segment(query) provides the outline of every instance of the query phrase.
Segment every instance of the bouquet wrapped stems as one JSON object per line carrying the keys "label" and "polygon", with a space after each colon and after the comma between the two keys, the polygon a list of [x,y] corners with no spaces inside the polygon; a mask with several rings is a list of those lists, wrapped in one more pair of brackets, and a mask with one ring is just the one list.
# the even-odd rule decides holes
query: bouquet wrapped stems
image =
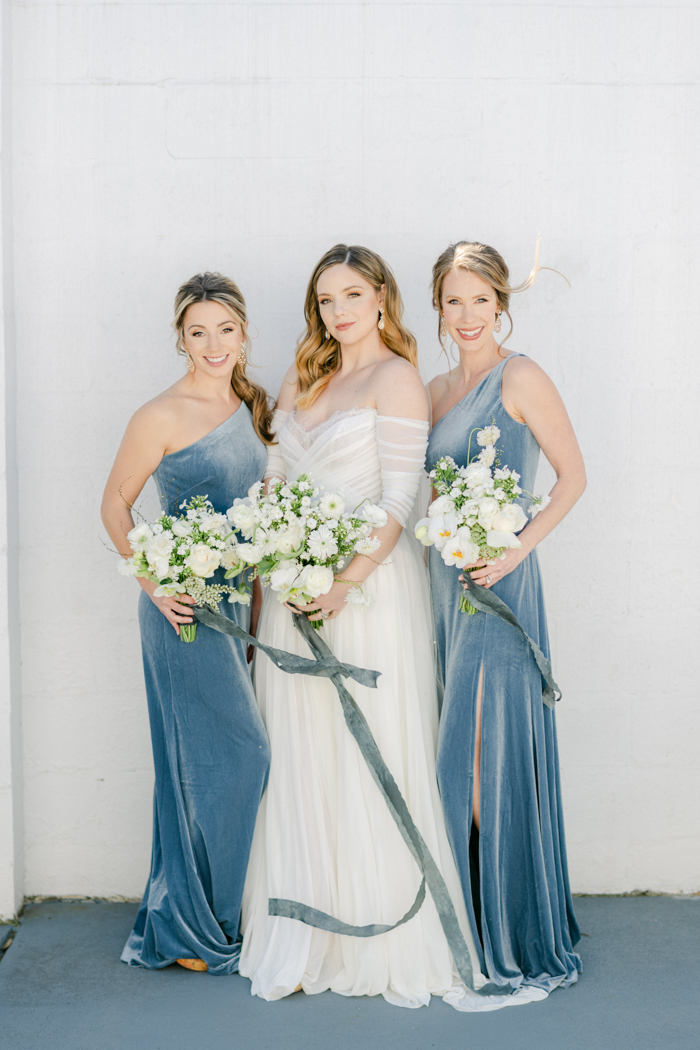
{"label": "bouquet wrapped stems", "polygon": [[198,623],[194,622],[189,624],[179,624],[179,637],[184,642],[192,642],[196,640],[197,624]]}
{"label": "bouquet wrapped stems", "polygon": [[[477,613],[478,610],[474,607],[468,599],[467,595],[463,593],[460,598],[460,611],[465,612],[469,615],[473,615]],[[474,567],[462,569],[464,573],[470,573],[476,570],[479,566],[472,566]]]}

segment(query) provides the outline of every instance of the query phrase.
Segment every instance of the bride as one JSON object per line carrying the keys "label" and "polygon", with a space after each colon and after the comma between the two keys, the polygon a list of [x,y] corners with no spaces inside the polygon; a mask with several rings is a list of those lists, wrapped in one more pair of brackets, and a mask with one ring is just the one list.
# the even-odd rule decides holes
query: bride
{"label": "bride", "polygon": [[[381,672],[377,690],[346,682],[368,721],[378,745],[447,884],[472,960],[476,988],[484,986],[444,825],[435,774],[437,718],[432,631],[425,575],[418,545],[403,532],[420,484],[428,435],[428,400],[418,373],[416,342],[402,324],[402,300],[392,273],[381,258],[364,247],[337,245],[320,260],[309,283],[305,307],[307,326],[282,389],[273,423],[280,445],[270,447],[266,476],[292,480],[305,471],[328,491],[340,491],[351,511],[367,497],[388,512],[387,524],[373,532],[382,545],[370,556],[358,555],[339,573],[330,591],[305,610],[323,622],[322,634],[339,660]],[[268,898],[285,898],[310,906],[351,925],[393,924],[409,909],[422,877],[346,725],[331,681],[283,673],[264,656],[258,656],[255,677],[259,706],[269,734],[272,756],[268,787],[259,812],[243,899],[240,973],[252,980],[252,994],[274,1001],[302,988],[309,995],[329,989],[344,995],[381,995],[392,1004],[413,1008],[428,1004],[433,993],[462,1010],[495,1009],[537,996],[480,997],[461,983],[430,894],[414,917],[393,931],[366,938],[331,933],[291,918],[268,915]],[[259,640],[305,657],[312,655],[293,625],[291,612],[268,593],[261,616]],[[376,602],[368,610],[346,600],[359,583]]]}

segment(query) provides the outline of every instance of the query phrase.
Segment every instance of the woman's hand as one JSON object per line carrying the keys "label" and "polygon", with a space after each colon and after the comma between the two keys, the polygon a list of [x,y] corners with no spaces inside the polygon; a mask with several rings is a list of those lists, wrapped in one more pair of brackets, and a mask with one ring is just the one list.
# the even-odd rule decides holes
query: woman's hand
{"label": "woman's hand", "polygon": [[157,587],[155,582],[142,578],[138,578],[139,583],[149,596],[154,604],[173,627],[175,632],[179,634],[179,627],[180,623],[189,624],[193,622],[193,618],[188,607],[195,604],[195,599],[187,594],[179,594],[173,597],[154,597],[154,592]]}
{"label": "woman's hand", "polygon": [[336,618],[346,607],[345,599],[348,592],[353,585],[336,580],[328,593],[319,597],[307,605],[302,607],[289,603],[285,603],[294,613],[311,613],[308,618],[312,620],[327,620]]}
{"label": "woman's hand", "polygon": [[459,575],[459,581],[463,583],[464,588],[468,591],[468,581],[472,579],[483,587],[490,588],[511,572],[522,562],[529,552],[522,548],[510,548],[506,550],[504,559],[497,559],[493,564],[489,564],[481,557],[475,564],[477,568],[473,571],[468,572],[467,576]]}

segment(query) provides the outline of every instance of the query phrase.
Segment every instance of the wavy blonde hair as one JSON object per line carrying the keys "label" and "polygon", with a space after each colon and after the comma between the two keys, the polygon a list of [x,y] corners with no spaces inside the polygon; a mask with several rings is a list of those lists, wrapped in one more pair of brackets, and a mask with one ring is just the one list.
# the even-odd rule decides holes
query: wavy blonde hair
{"label": "wavy blonde hair", "polygon": [[433,306],[439,313],[438,337],[442,347],[445,349],[441,332],[442,312],[442,291],[445,278],[453,269],[460,269],[474,273],[491,286],[495,291],[498,305],[508,318],[511,329],[502,341],[503,346],[513,333],[513,321],[509,311],[510,298],[511,294],[523,291],[531,287],[540,271],[550,267],[538,267],[539,241],[538,238],[533,269],[524,282],[517,286],[512,286],[509,282],[509,270],[503,258],[497,250],[490,246],[477,242],[460,241],[450,245],[438,258],[433,268],[432,281],[432,298]]}
{"label": "wavy blonde hair", "polygon": [[[225,307],[241,324],[244,340],[242,349],[249,359],[251,343],[246,329],[247,313],[245,301],[237,285],[230,279],[216,272],[206,272],[194,276],[180,287],[175,298],[175,311],[173,325],[177,338],[177,353],[186,357],[186,351],[183,344],[185,315],[191,305],[206,301],[215,301]],[[239,359],[234,367],[231,378],[232,389],[250,410],[257,435],[266,444],[272,444],[276,440],[271,430],[272,411],[269,398],[263,387],[251,381],[246,374],[246,364]]]}
{"label": "wavy blonde hair", "polygon": [[380,338],[391,351],[417,367],[417,346],[415,338],[403,323],[403,301],[391,269],[378,254],[362,246],[337,244],[324,255],[315,268],[308,285],[304,310],[306,330],[298,340],[296,351],[296,365],[299,386],[298,407],[309,408],[320,395],[341,364],[341,351],[339,342],[333,337],[326,338],[326,329],[321,317],[317,291],[318,281],[323,272],[334,265],[345,264],[357,272],[378,291],[384,286],[384,328],[379,331]]}

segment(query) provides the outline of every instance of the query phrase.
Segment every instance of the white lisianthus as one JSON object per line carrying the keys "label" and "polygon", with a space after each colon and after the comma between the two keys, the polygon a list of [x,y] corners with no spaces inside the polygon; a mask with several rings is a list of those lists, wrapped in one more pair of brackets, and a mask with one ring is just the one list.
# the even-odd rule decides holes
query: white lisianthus
{"label": "white lisianthus", "polygon": [[205,543],[198,543],[193,546],[189,554],[185,560],[185,564],[189,567],[196,576],[203,578],[210,578],[219,566],[220,562],[220,556],[218,552],[213,550]]}
{"label": "white lisianthus", "polygon": [[355,544],[354,549],[357,554],[364,555],[371,555],[379,549],[382,542],[375,538],[360,538]]}
{"label": "white lisianthus", "polygon": [[489,547],[496,548],[520,548],[522,544],[513,533],[499,530],[492,530],[487,531],[486,538],[486,542]]}
{"label": "white lisianthus", "polygon": [[180,519],[173,522],[172,531],[174,535],[181,538],[190,535],[192,531],[192,525],[184,520]]}
{"label": "white lisianthus", "polygon": [[477,441],[480,446],[493,446],[500,436],[500,429],[494,425],[490,425],[477,432]]}
{"label": "white lisianthus", "polygon": [[295,584],[300,572],[300,566],[298,562],[294,561],[288,561],[281,564],[278,568],[271,572],[269,579],[269,583],[272,590],[276,592],[287,592],[291,590]]}
{"label": "white lisianthus", "polygon": [[299,589],[314,598],[318,597],[329,592],[334,582],[334,576],[333,571],[330,567],[311,565],[307,565],[302,571],[295,585],[295,589]]}
{"label": "white lisianthus", "polygon": [[455,508],[455,501],[445,494],[435,499],[428,509],[428,517],[442,516],[446,514],[454,512]]}
{"label": "white lisianthus", "polygon": [[325,560],[334,556],[338,550],[338,545],[331,529],[324,525],[320,526],[307,537],[308,548],[312,556],[316,558]]}
{"label": "white lisianthus", "polygon": [[238,603],[246,606],[250,605],[251,599],[250,593],[246,592],[242,592],[235,590],[230,593],[227,601],[232,604]]}
{"label": "white lisianthus", "polygon": [[501,507],[499,512],[494,518],[490,527],[495,530],[516,533],[520,531],[527,523],[527,517],[521,507],[516,503],[512,503]]}
{"label": "white lisianthus", "polygon": [[469,489],[483,488],[491,479],[491,471],[487,465],[478,461],[470,464],[465,470],[464,476]]}
{"label": "white lisianthus", "polygon": [[458,528],[457,516],[453,513],[442,516],[431,518],[428,531],[428,536],[430,543],[435,545],[440,552],[447,542],[453,538]]}
{"label": "white lisianthus", "polygon": [[335,493],[327,493],[321,500],[319,504],[319,512],[326,518],[339,518],[345,510],[346,503],[342,495]]}
{"label": "white lisianthus", "polygon": [[428,535],[430,523],[430,517],[425,517],[417,522],[414,529],[414,537],[424,544],[422,545],[431,546],[433,541],[429,539]]}
{"label": "white lisianthus", "polygon": [[237,530],[241,531],[245,538],[249,539],[252,535],[255,523],[255,513],[253,508],[247,500],[237,499],[232,506],[227,512],[228,519]]}
{"label": "white lisianthus", "polygon": [[388,518],[387,512],[383,509],[375,504],[367,503],[362,507],[362,515],[367,522],[371,524],[374,528],[382,528],[387,524]]}
{"label": "white lisianthus", "polygon": [[489,496],[485,496],[480,500],[479,505],[477,518],[480,525],[487,530],[492,527],[492,522],[501,509],[497,499]]}
{"label": "white lisianthus", "polygon": [[117,566],[117,570],[122,576],[127,577],[134,576],[139,571],[132,558],[126,559],[120,558]]}
{"label": "white lisianthus", "polygon": [[145,523],[130,530],[127,535],[127,539],[134,551],[138,550],[143,551],[146,547],[154,535],[152,529]]}

